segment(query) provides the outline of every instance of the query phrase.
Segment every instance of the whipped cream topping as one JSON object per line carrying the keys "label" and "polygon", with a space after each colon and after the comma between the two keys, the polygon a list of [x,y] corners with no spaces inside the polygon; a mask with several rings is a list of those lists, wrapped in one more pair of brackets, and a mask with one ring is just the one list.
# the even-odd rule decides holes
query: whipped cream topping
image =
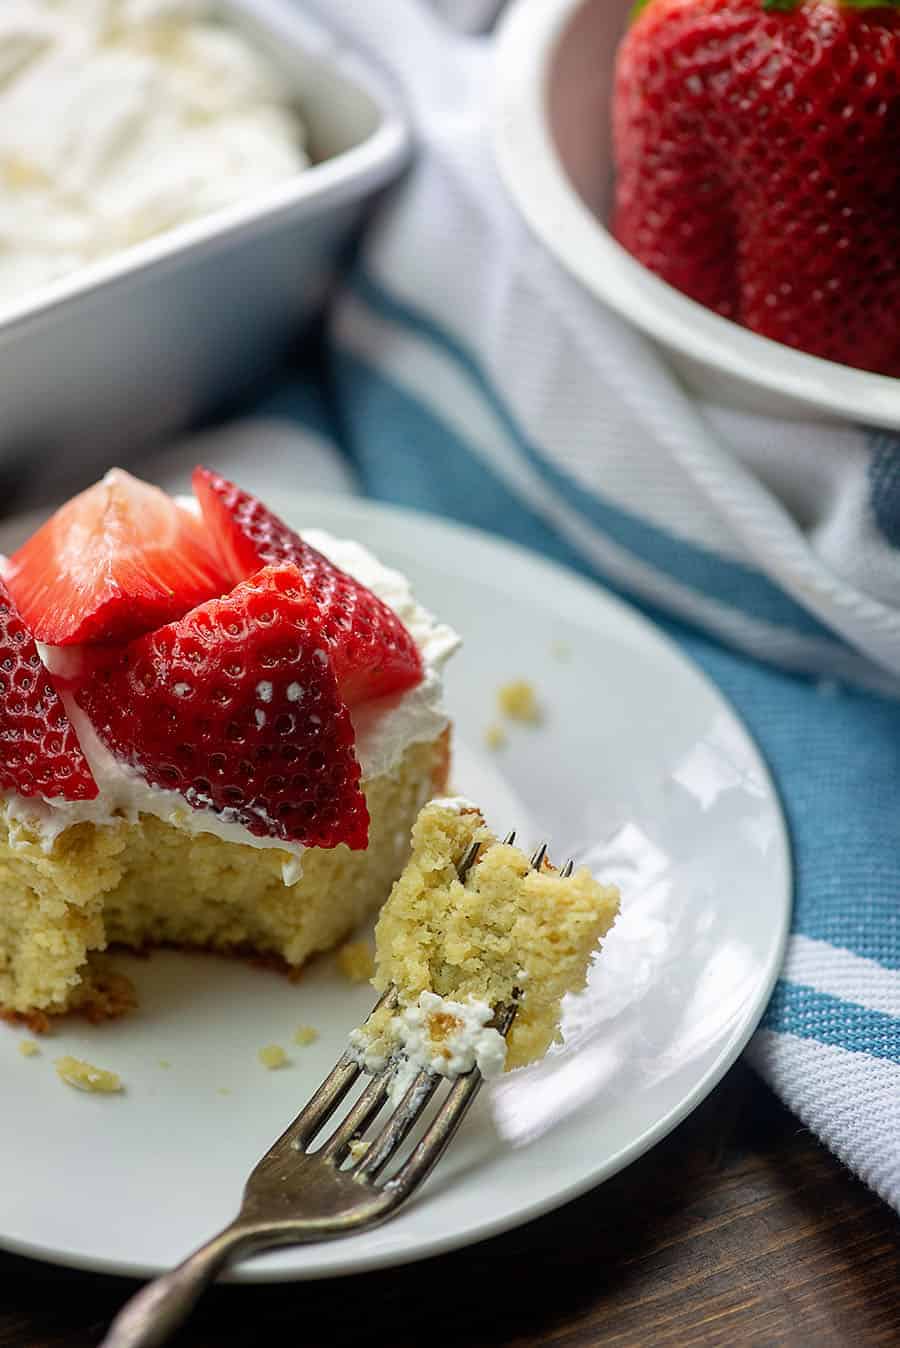
{"label": "whipped cream topping", "polygon": [[305,130],[276,69],[238,31],[208,18],[210,6],[197,0],[2,0],[0,7],[0,300],[12,299],[179,224],[214,211],[281,182],[306,166]]}
{"label": "whipped cream topping", "polygon": [[424,990],[416,1002],[396,1012],[373,1038],[364,1025],[350,1033],[350,1048],[365,1069],[377,1075],[392,1066],[393,1070],[388,1094],[392,1104],[399,1103],[419,1072],[425,1070],[452,1079],[478,1068],[485,1080],[500,1075],[505,1067],[507,1044],[502,1035],[489,1025],[494,1013],[488,1004],[476,1000],[458,1002]]}
{"label": "whipped cream topping", "polygon": [[[44,849],[50,851],[58,835],[75,823],[90,822],[99,826],[115,826],[122,818],[134,823],[140,814],[149,814],[191,834],[208,833],[222,840],[288,853],[282,869],[285,884],[295,883],[302,874],[303,845],[254,835],[225,812],[214,811],[198,798],[192,802],[182,793],[153,786],[134,768],[114,757],[99,739],[87,717],[68,692],[60,694],[100,791],[93,801],[24,798],[14,793],[3,796],[3,814],[9,825],[11,844],[26,842],[23,832],[38,836]],[[364,779],[389,773],[410,745],[436,738],[448,723],[443,704],[443,665],[460,644],[458,635],[417,603],[406,576],[383,565],[372,553],[354,541],[337,539],[322,530],[307,530],[302,536],[338,566],[368,587],[395,611],[414,639],[423,659],[423,678],[419,685],[404,693],[373,700],[352,710],[357,755]],[[38,646],[42,661],[51,673],[64,674],[79,657],[76,650]]]}

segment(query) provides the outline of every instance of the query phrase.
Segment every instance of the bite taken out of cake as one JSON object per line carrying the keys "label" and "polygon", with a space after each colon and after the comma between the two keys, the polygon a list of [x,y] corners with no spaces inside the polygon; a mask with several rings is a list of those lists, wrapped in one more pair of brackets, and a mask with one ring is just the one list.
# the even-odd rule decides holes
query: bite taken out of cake
{"label": "bite taken out of cake", "polygon": [[[539,1059],[559,1035],[562,997],[584,988],[588,970],[619,910],[619,891],[596,881],[586,868],[560,872],[543,856],[537,869],[517,846],[497,840],[474,805],[458,799],[433,801],[423,809],[414,826],[412,855],[382,910],[376,929],[376,989],[395,993],[351,1037],[351,1047],[369,1071],[393,1070],[391,1094],[395,1100],[422,1068],[453,1078],[477,1067],[486,1078]],[[505,1040],[493,1023],[497,1011],[514,1006],[517,1012]]]}
{"label": "bite taken out of cake", "polygon": [[459,639],[415,601],[407,581],[359,545],[312,530],[298,535],[261,503],[211,471],[196,470],[193,498],[177,500],[117,469],[63,507],[4,565],[0,605],[0,1014],[24,1017],[39,1029],[49,1016],[77,1008],[105,1016],[128,1002],[111,995],[98,953],[114,943],[136,948],[166,944],[267,956],[292,968],[343,939],[384,898],[408,857],[410,828],[424,802],[447,786],[450,729],[442,703],[441,670]]}

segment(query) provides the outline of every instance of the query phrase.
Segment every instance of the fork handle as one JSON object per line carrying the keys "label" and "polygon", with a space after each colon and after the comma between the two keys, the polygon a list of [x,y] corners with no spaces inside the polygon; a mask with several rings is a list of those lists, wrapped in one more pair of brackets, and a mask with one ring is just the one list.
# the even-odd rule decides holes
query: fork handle
{"label": "fork handle", "polygon": [[172,1271],[148,1283],[128,1301],[116,1317],[99,1348],[158,1348],[183,1324],[203,1293],[238,1253],[245,1253],[260,1244],[258,1234],[235,1222],[199,1248]]}

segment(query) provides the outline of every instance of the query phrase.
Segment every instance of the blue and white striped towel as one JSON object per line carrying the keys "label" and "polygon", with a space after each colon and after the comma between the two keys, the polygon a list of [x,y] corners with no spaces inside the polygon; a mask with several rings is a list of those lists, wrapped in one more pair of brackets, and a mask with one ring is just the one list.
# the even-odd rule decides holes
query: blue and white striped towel
{"label": "blue and white striped towel", "polygon": [[488,133],[491,39],[455,34],[435,13],[458,10],[471,34],[479,13],[497,12],[497,0],[349,0],[328,0],[323,15],[376,54],[404,88],[419,130],[417,163],[375,217],[331,315],[328,353],[334,409],[311,384],[285,391],[265,411],[302,422],[312,473],[344,476],[325,443],[334,432],[369,495],[454,516],[534,547],[643,601],[735,702],[763,747],[779,783],[793,835],[797,887],[793,934],[782,978],[750,1053],[757,1068],[801,1119],[888,1202],[900,1208],[900,442],[859,428],[769,421],[689,401],[652,345],[576,287],[525,229],[496,175]]}
{"label": "blue and white striped towel", "polygon": [[[900,1205],[900,441],[861,429],[765,420],[689,401],[649,343],[580,290],[526,231],[497,176],[489,136],[491,40],[455,34],[418,0],[328,0],[328,16],[376,53],[404,87],[422,144],[416,165],[376,218],[333,314],[330,351],[343,437],[365,489],[374,496],[445,513],[508,535],[617,586],[678,620],[669,627],[733,699],[764,747],[782,790],[793,834],[797,879],[794,931],[783,975],[751,1054],[760,1071],[801,1118],[887,1201]],[[497,11],[496,0],[434,0],[435,8],[472,18]]]}

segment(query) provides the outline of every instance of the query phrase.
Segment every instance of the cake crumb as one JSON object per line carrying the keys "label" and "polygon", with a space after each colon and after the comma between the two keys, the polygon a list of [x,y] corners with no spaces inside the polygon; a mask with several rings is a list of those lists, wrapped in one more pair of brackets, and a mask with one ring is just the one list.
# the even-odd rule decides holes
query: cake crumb
{"label": "cake crumb", "polygon": [[165,1070],[169,1070],[171,1067],[171,1061],[164,1059],[159,1059],[158,1064],[159,1068]]}
{"label": "cake crumb", "polygon": [[293,1037],[293,1042],[298,1045],[303,1046],[308,1046],[315,1042],[319,1037],[319,1031],[310,1025],[300,1025],[296,1030]]}
{"label": "cake crumb", "polygon": [[368,1151],[371,1145],[369,1141],[361,1138],[357,1138],[350,1143],[349,1150],[351,1158],[355,1161],[362,1159]]}
{"label": "cake crumb", "polygon": [[525,679],[517,679],[504,684],[498,689],[497,698],[499,708],[504,715],[511,719],[537,725],[544,718],[533,685]]}
{"label": "cake crumb", "polygon": [[115,1073],[95,1066],[85,1061],[67,1055],[55,1060],[56,1073],[63,1082],[77,1089],[92,1093],[117,1093],[123,1090],[120,1077]]}
{"label": "cake crumb", "polygon": [[221,1096],[228,1096],[232,1093],[230,1088],[225,1087],[217,1088],[217,1094]]}
{"label": "cake crumb", "polygon": [[259,1060],[268,1070],[276,1070],[285,1066],[288,1061],[287,1055],[282,1047],[276,1044],[271,1044],[261,1048],[258,1053]]}
{"label": "cake crumb", "polygon": [[359,983],[366,982],[372,977],[375,968],[373,952],[365,941],[347,942],[338,950],[336,958],[338,967],[341,973],[352,982]]}
{"label": "cake crumb", "polygon": [[553,658],[561,662],[567,662],[571,657],[572,652],[570,646],[564,641],[560,640],[556,640],[551,643],[550,651]]}
{"label": "cake crumb", "polygon": [[18,1049],[22,1057],[29,1058],[39,1055],[40,1051],[38,1044],[34,1040],[25,1039],[19,1042]]}
{"label": "cake crumb", "polygon": [[506,732],[502,726],[496,723],[489,724],[484,733],[484,741],[487,747],[492,750],[498,750],[506,744],[507,740],[507,736]]}

